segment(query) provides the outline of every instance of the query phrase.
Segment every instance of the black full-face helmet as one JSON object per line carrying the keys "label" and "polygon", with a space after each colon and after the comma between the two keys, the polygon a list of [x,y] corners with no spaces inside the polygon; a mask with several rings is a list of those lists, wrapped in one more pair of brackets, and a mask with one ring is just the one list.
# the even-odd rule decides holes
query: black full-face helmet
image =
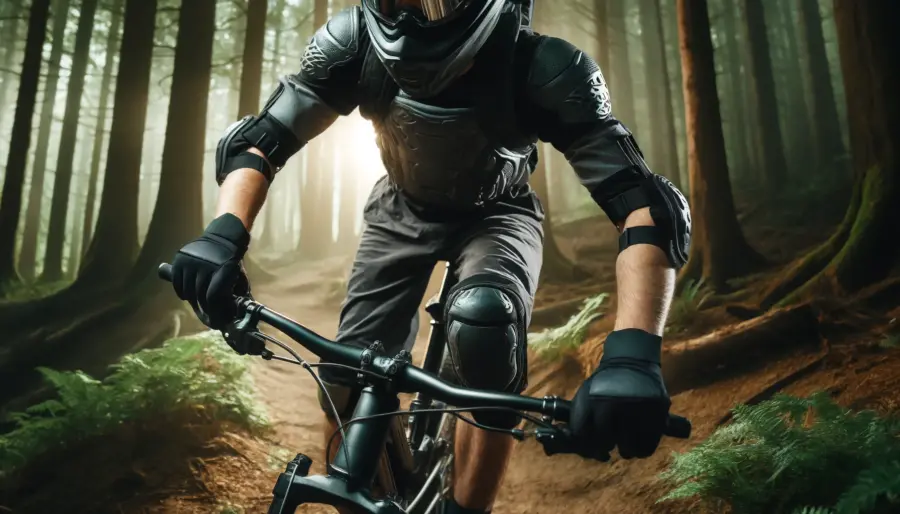
{"label": "black full-face helmet", "polygon": [[455,79],[467,71],[476,55],[496,26],[507,0],[362,0],[363,10],[373,48],[393,79],[404,92],[414,98],[426,98],[436,95]]}

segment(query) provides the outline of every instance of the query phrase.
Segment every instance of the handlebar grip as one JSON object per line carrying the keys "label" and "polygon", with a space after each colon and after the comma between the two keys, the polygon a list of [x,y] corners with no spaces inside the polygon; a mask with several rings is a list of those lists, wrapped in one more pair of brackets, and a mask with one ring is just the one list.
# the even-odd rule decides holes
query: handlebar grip
{"label": "handlebar grip", "polygon": [[161,263],[158,268],[158,274],[159,278],[168,282],[172,282],[173,277],[172,272],[172,265],[168,263]]}
{"label": "handlebar grip", "polygon": [[687,418],[670,413],[664,433],[665,436],[677,438],[686,439],[690,437],[692,430],[692,424]]}

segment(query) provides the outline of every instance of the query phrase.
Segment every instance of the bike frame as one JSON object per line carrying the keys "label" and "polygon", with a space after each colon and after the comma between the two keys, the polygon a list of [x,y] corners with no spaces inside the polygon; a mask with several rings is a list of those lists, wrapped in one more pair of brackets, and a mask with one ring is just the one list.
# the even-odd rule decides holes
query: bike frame
{"label": "bike frame", "polygon": [[[463,388],[440,379],[437,374],[412,365],[410,352],[404,350],[392,357],[380,354],[381,346],[378,342],[365,349],[328,340],[293,320],[247,298],[235,298],[238,317],[223,333],[227,341],[241,353],[249,353],[271,359],[275,357],[261,342],[258,324],[262,322],[280,331],[327,362],[359,369],[358,379],[363,387],[352,418],[359,421],[350,424],[334,459],[327,467],[325,476],[307,476],[313,460],[299,453],[279,476],[273,491],[273,499],[268,514],[292,514],[300,504],[321,504],[350,509],[360,514],[407,514],[404,509],[394,498],[372,499],[371,490],[383,449],[392,425],[392,414],[399,409],[398,393],[416,393],[420,411],[434,400],[462,408],[496,408],[541,414],[543,427],[532,431],[534,437],[542,444],[547,455],[578,452],[579,445],[564,425],[551,425],[554,421],[568,423],[571,403],[552,395],[541,399],[513,394]],[[425,362],[425,368],[439,366],[444,348],[442,320],[438,309],[432,309],[434,319]],[[410,440],[421,444],[437,434],[439,426],[428,422],[432,415],[413,414]],[[671,414],[664,434],[687,439],[691,431],[690,421]],[[172,267],[165,263],[159,267],[159,277],[171,281]],[[448,266],[439,299],[445,300],[451,273]],[[526,432],[512,429],[511,434],[521,439]]]}

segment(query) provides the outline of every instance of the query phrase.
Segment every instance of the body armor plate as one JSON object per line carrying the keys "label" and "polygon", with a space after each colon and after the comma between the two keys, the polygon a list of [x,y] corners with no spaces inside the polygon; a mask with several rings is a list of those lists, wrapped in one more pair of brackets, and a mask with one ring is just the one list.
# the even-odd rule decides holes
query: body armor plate
{"label": "body armor plate", "polygon": [[475,209],[506,194],[515,192],[527,183],[530,172],[528,162],[534,147],[530,146],[520,149],[507,149],[496,143],[480,122],[475,108],[445,108],[428,105],[405,96],[401,93],[394,98],[382,122],[376,125],[377,141],[390,181],[412,199],[429,206],[463,211]]}

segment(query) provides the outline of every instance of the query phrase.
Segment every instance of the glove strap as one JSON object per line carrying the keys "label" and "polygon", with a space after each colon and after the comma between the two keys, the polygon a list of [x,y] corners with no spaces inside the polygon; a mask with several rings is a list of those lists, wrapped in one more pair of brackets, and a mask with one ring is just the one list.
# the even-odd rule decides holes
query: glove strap
{"label": "glove strap", "polygon": [[240,249],[245,250],[249,246],[250,240],[250,235],[245,228],[243,223],[238,217],[231,213],[225,213],[212,221],[205,230],[205,234],[219,237],[230,242]]}
{"label": "glove strap", "polygon": [[627,359],[640,360],[660,364],[661,360],[661,352],[662,338],[658,336],[639,329],[631,328],[611,332],[608,336],[605,343],[601,363],[613,359]]}

